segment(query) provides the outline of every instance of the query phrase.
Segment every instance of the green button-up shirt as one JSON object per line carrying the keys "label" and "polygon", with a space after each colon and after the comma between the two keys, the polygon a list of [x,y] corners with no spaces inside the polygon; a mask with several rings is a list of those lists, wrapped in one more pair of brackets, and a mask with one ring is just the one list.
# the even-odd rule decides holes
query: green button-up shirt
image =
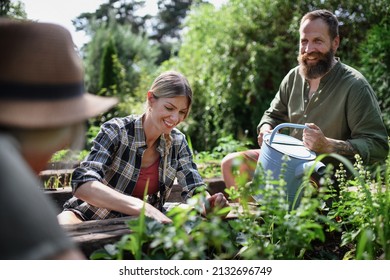
{"label": "green button-up shirt", "polygon": [[[365,163],[370,163],[386,159],[389,150],[388,141],[388,135],[382,119],[380,109],[374,91],[361,73],[349,66],[338,61],[334,67],[321,79],[318,89],[309,100],[309,84],[299,73],[299,66],[295,67],[285,76],[275,97],[271,103],[270,107],[264,114],[258,126],[258,132],[262,124],[267,123],[274,127],[281,123],[288,122],[301,124],[308,123],[313,123],[320,127],[326,137],[350,142],[360,155]],[[291,136],[302,139],[302,130],[294,129],[289,132]]]}

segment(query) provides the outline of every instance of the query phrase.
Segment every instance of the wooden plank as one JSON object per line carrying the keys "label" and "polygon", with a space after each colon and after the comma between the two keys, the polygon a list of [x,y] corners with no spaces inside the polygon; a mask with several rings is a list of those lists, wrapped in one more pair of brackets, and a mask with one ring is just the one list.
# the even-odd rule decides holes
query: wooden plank
{"label": "wooden plank", "polygon": [[61,175],[72,174],[74,170],[75,169],[53,169],[51,170],[44,170],[39,173],[39,176],[46,176]]}
{"label": "wooden plank", "polygon": [[102,220],[95,220],[83,222],[78,224],[68,225],[64,225],[65,230],[66,229],[70,236],[75,237],[79,236],[86,235],[105,233],[109,234],[118,230],[122,230],[128,228],[126,222],[132,218],[130,217],[125,217],[121,218],[117,218]]}
{"label": "wooden plank", "polygon": [[76,243],[84,253],[88,257],[95,251],[102,248],[107,244],[112,244],[119,240],[123,235],[131,233],[131,232],[126,222],[133,218],[131,217],[120,217],[122,218],[117,218],[102,220],[95,220],[83,222],[78,224],[68,225],[62,225],[68,234]]}

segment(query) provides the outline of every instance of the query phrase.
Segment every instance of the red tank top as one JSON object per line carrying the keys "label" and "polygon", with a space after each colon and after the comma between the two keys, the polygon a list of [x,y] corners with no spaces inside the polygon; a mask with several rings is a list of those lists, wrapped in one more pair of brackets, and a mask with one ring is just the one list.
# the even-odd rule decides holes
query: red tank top
{"label": "red tank top", "polygon": [[159,191],[159,173],[158,171],[160,159],[159,158],[150,166],[145,168],[141,168],[138,180],[132,193],[132,196],[142,199],[143,199],[143,197],[146,186],[148,186],[148,189],[147,194],[153,194]]}

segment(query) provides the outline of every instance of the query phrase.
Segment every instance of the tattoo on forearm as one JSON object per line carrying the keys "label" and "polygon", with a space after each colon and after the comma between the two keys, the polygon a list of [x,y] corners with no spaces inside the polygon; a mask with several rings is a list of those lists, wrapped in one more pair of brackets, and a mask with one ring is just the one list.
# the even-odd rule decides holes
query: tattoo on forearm
{"label": "tattoo on forearm", "polygon": [[334,146],[335,152],[341,155],[355,155],[357,152],[351,144],[347,141],[337,141]]}

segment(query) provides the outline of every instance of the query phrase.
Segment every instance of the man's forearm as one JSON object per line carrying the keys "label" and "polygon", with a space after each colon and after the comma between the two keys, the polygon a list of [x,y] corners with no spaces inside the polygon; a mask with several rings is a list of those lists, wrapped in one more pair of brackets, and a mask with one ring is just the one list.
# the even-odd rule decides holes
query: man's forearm
{"label": "man's forearm", "polygon": [[328,138],[329,144],[330,142],[331,152],[332,152],[345,156],[353,156],[359,152],[352,146],[350,142],[346,141],[331,139]]}

